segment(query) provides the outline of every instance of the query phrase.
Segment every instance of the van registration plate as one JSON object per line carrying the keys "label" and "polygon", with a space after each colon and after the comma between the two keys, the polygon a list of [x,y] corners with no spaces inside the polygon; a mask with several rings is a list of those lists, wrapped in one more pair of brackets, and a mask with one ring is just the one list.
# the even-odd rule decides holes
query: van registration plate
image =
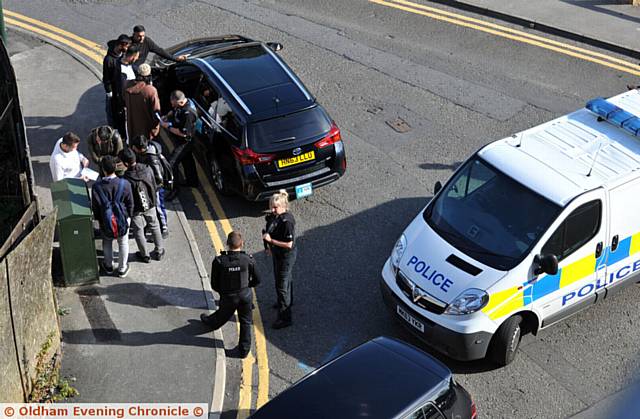
{"label": "van registration plate", "polygon": [[401,317],[408,323],[419,331],[424,332],[424,324],[416,319],[408,313],[400,306],[398,304],[397,309],[397,314]]}
{"label": "van registration plate", "polygon": [[282,168],[313,160],[315,159],[315,151],[312,151],[289,158],[282,159],[278,160],[277,165],[278,163],[278,168]]}

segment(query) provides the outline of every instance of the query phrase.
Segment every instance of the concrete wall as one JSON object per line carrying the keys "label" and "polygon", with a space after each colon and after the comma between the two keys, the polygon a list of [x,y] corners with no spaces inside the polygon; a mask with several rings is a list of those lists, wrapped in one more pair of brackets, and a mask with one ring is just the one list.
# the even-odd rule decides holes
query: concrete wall
{"label": "concrete wall", "polygon": [[56,306],[51,278],[51,256],[56,217],[55,211],[36,226],[34,230],[0,263],[0,306],[0,384],[0,402],[21,402],[31,392],[32,382],[36,376],[36,358],[48,336],[53,333],[52,346],[48,353],[49,357],[59,350],[60,338]]}

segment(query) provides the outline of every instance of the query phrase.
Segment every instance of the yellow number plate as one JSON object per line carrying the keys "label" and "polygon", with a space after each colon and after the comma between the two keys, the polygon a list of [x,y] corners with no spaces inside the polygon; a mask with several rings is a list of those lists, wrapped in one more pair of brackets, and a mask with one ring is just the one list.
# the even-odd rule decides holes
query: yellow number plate
{"label": "yellow number plate", "polygon": [[315,159],[315,151],[311,151],[306,153],[296,156],[290,158],[282,159],[278,160],[278,167],[281,168],[294,165],[305,162],[310,161]]}

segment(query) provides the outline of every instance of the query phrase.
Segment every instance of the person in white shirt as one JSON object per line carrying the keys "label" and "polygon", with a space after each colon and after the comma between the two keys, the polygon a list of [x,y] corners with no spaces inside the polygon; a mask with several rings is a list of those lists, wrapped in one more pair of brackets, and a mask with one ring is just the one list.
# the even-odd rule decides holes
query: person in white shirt
{"label": "person in white shirt", "polygon": [[62,137],[56,143],[50,159],[50,168],[53,181],[58,181],[67,178],[83,178],[82,173],[82,169],[88,167],[90,161],[80,153],[77,149],[81,139],[73,132],[68,132]]}

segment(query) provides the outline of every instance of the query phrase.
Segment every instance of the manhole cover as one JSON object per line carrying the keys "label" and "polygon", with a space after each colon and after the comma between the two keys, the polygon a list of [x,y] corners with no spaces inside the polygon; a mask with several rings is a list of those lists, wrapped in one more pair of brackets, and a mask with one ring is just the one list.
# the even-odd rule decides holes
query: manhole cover
{"label": "manhole cover", "polygon": [[388,125],[394,130],[399,133],[405,133],[411,130],[411,128],[409,124],[401,118],[399,117],[393,120],[385,121],[387,125]]}

